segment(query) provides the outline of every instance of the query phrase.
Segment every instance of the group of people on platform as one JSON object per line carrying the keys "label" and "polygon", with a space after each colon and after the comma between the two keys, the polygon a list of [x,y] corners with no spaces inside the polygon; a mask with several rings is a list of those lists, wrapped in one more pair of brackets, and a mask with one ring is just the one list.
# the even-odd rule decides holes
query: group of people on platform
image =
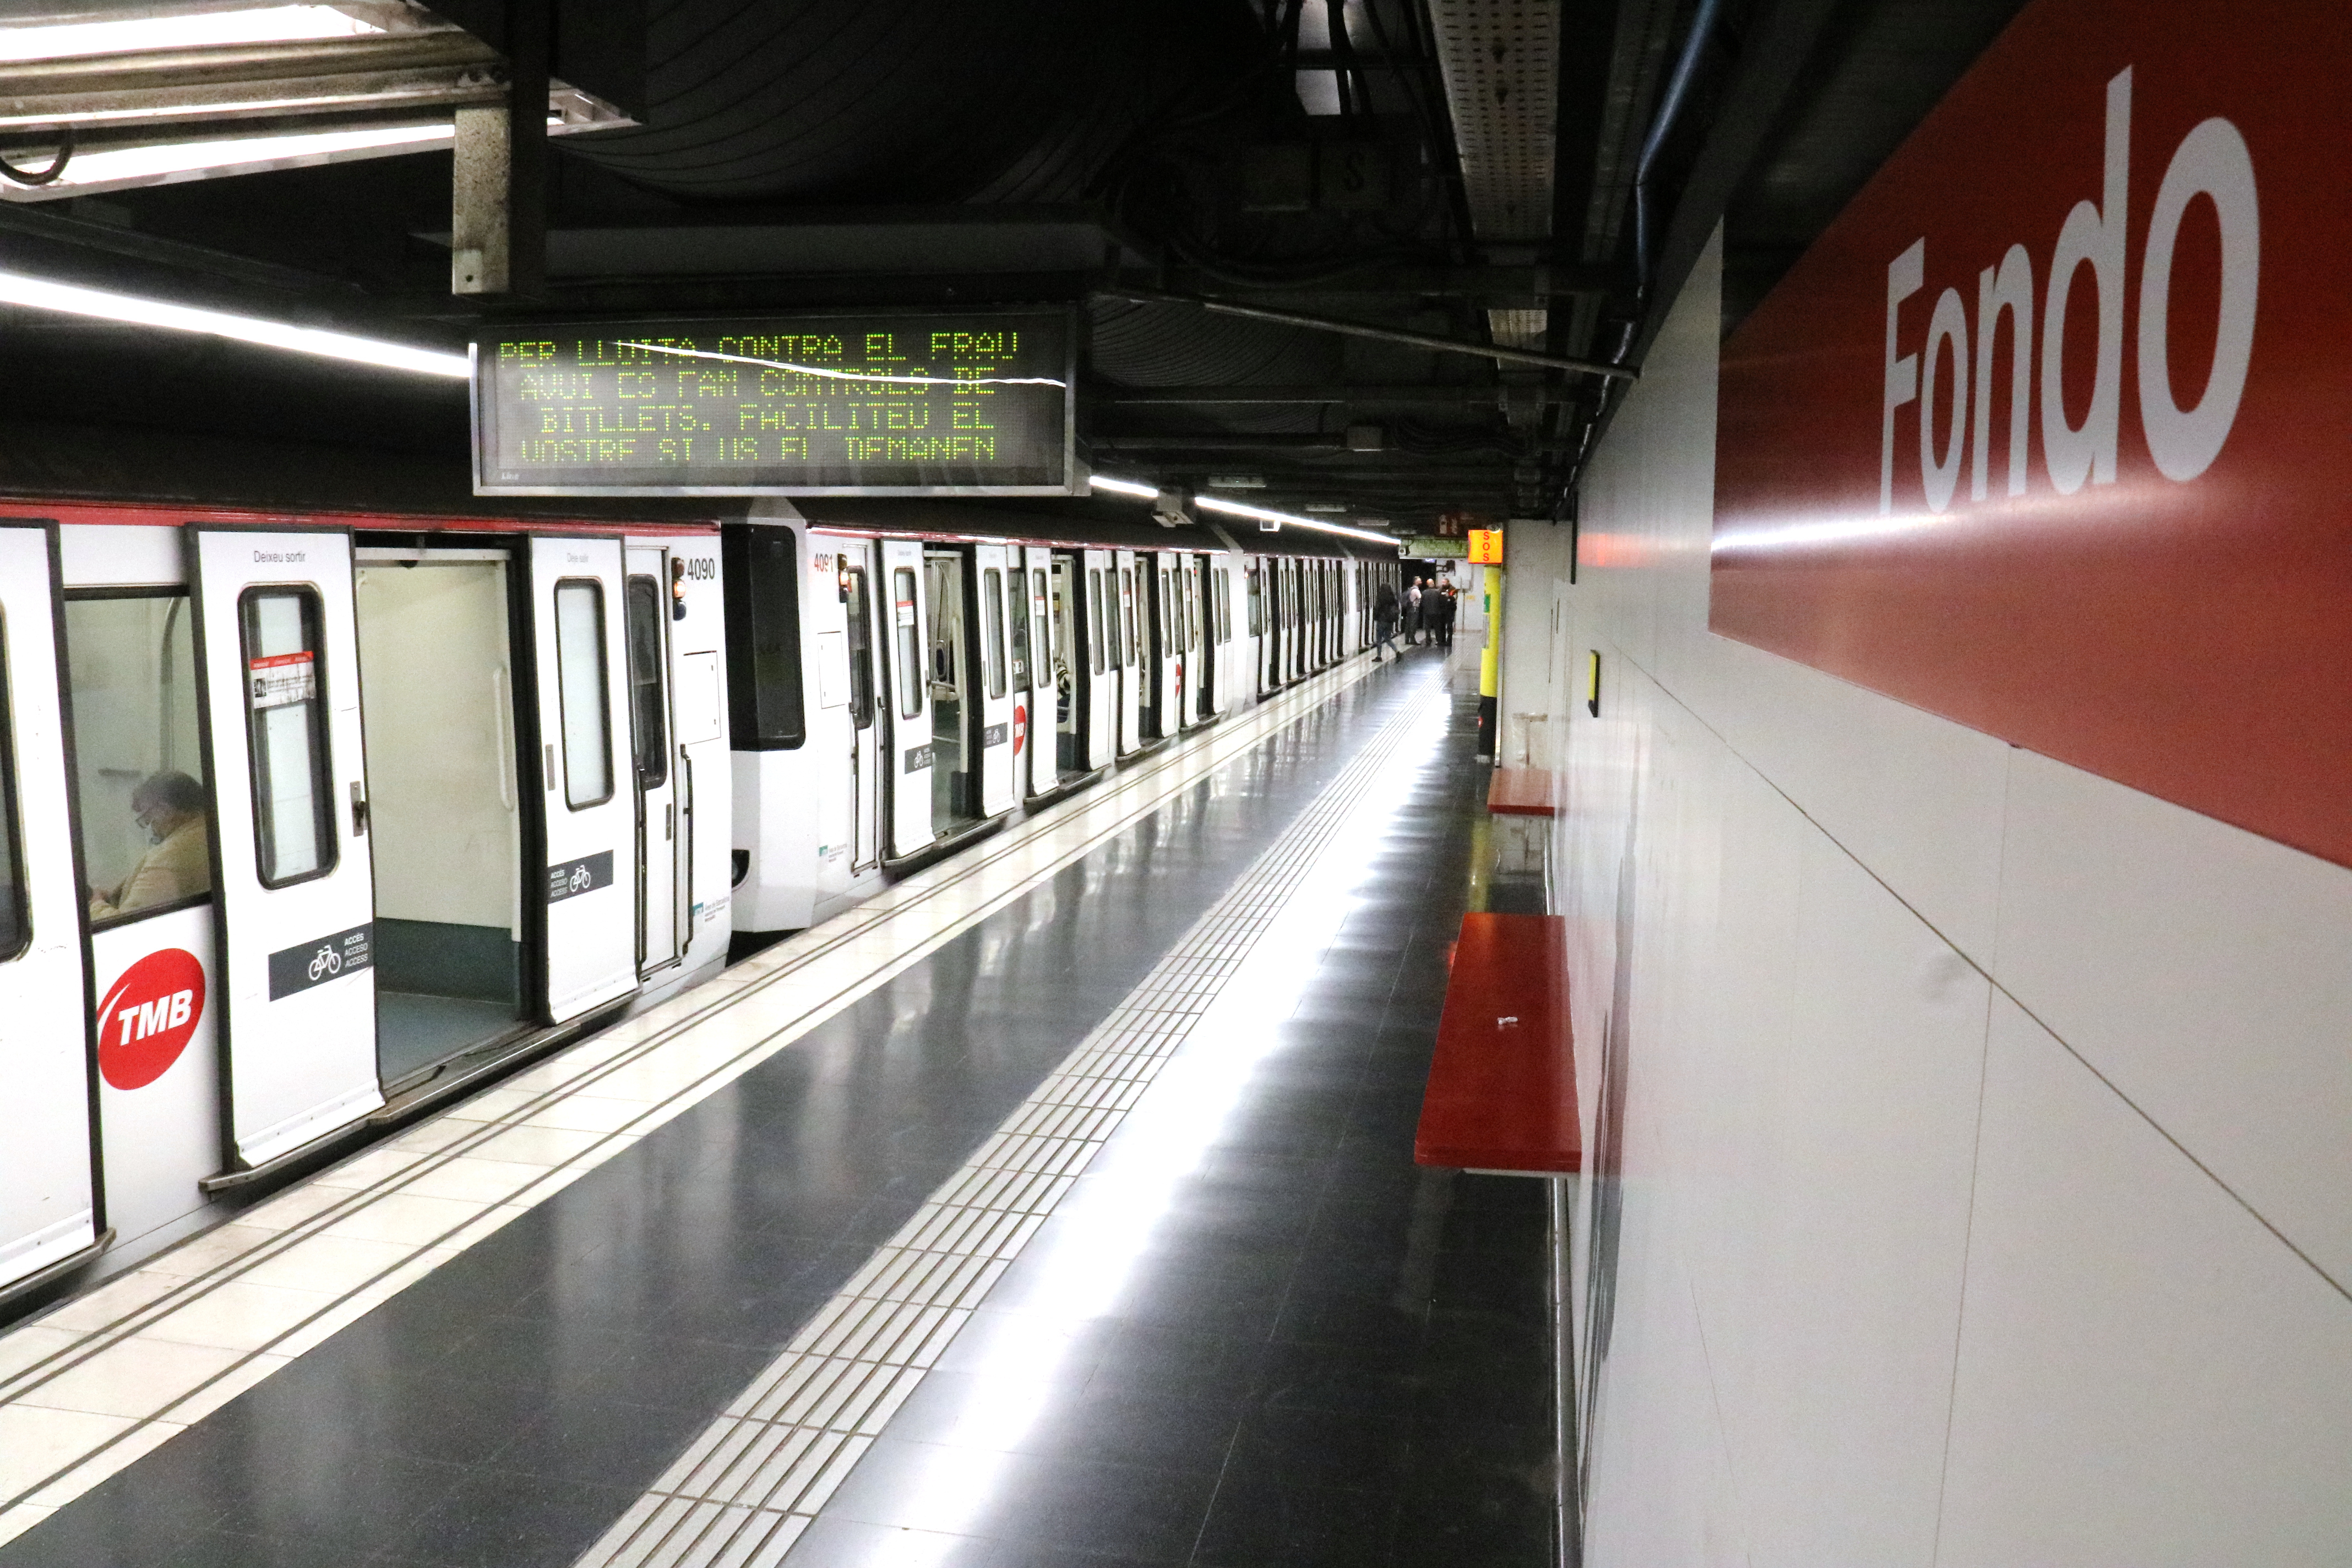
{"label": "group of people on platform", "polygon": [[1409,581],[1402,596],[1393,585],[1383,583],[1377,593],[1373,608],[1376,663],[1391,654],[1402,658],[1393,639],[1400,629],[1404,632],[1407,646],[1418,646],[1424,640],[1439,648],[1451,649],[1460,596],[1453,582],[1439,583],[1416,577]]}

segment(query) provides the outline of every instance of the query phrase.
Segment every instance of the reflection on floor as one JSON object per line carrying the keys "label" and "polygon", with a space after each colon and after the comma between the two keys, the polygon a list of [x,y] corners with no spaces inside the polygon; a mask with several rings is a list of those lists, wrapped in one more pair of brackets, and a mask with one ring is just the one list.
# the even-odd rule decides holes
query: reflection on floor
{"label": "reflection on floor", "polygon": [[378,1050],[382,1079],[388,1084],[397,1083],[404,1077],[513,1030],[518,1022],[512,1004],[380,989],[377,994]]}

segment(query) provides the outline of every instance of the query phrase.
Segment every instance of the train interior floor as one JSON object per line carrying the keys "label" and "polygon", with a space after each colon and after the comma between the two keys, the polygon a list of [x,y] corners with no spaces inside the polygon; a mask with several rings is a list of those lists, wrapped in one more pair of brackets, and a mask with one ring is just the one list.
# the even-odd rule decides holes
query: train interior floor
{"label": "train interior floor", "polygon": [[1475,746],[1476,647],[1357,660],[1031,818],[1034,837],[932,867],[875,902],[492,1090],[0,1339],[0,1566],[754,1564],[1029,1568],[1549,1563],[1555,1562],[1547,1183],[1415,1168],[1411,1148],[1455,931],[1466,907],[1540,908],[1541,839],[1489,822]]}

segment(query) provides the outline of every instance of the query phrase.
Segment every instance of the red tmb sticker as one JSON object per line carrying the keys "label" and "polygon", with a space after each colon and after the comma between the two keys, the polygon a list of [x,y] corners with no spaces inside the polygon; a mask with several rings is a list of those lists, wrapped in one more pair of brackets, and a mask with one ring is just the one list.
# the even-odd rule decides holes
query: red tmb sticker
{"label": "red tmb sticker", "polygon": [[182,1055],[202,1016],[205,997],[205,979],[201,962],[183,949],[167,948],[147,955],[128,968],[97,1007],[99,1063],[103,1079],[114,1088],[129,1090],[143,1087],[163,1075]]}

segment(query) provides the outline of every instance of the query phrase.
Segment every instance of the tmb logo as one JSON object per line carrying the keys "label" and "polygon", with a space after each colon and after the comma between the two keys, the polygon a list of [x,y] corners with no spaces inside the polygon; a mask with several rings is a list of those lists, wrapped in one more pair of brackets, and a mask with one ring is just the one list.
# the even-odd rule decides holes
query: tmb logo
{"label": "tmb logo", "polygon": [[160,1079],[182,1055],[202,1017],[205,1000],[205,977],[201,963],[184,949],[166,948],[147,955],[128,968],[99,1005],[96,1015],[99,1062],[105,1081],[118,1089],[135,1089]]}

